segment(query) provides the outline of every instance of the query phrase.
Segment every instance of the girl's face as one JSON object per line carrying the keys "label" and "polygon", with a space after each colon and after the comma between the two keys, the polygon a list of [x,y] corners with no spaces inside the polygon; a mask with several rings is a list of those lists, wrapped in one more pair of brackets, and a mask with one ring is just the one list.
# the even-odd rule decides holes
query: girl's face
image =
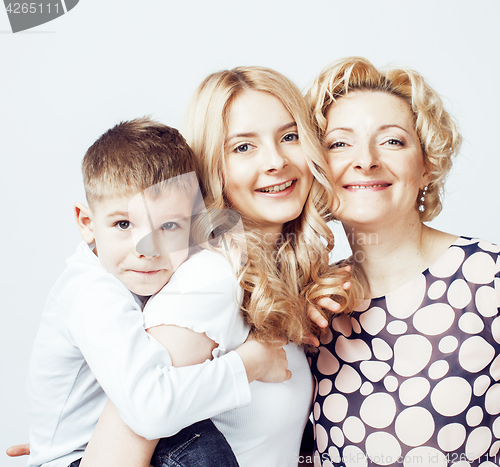
{"label": "girl's face", "polygon": [[243,215],[260,226],[262,232],[280,233],[284,223],[297,218],[301,214],[311,186],[313,179],[300,143],[296,122],[280,100],[266,92],[246,90],[236,97],[229,109],[227,134],[225,142],[225,167],[227,180],[226,197],[233,207]]}
{"label": "girl's face", "polygon": [[396,222],[412,223],[419,222],[419,216],[415,205],[419,189],[423,189],[430,179],[425,166],[419,138],[416,132],[413,115],[408,105],[403,99],[385,92],[355,91],[339,99],[327,112],[327,128],[324,139],[324,144],[328,151],[328,160],[334,182],[333,187],[339,198],[340,203],[335,215],[343,222],[353,227],[373,230],[383,225],[394,226]]}

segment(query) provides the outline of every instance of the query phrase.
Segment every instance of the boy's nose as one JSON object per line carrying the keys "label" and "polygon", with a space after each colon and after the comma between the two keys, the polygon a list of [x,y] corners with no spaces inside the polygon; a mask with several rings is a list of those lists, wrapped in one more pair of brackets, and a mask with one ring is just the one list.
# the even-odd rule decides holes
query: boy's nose
{"label": "boy's nose", "polygon": [[149,233],[140,240],[136,245],[136,252],[141,256],[151,257],[166,256],[167,254],[166,247],[159,232],[155,230]]}

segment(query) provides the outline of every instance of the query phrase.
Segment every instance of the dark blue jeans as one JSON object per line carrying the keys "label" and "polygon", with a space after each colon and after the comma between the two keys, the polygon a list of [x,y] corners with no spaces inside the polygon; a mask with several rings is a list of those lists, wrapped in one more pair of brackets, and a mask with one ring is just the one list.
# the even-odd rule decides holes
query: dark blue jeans
{"label": "dark blue jeans", "polygon": [[[211,420],[205,420],[194,424],[182,430],[172,437],[160,439],[151,460],[152,467],[238,467],[238,463],[232,450],[225,438],[215,426]],[[67,467],[79,467],[81,459],[77,459]]]}
{"label": "dark blue jeans", "polygon": [[211,420],[204,420],[182,430],[172,437],[160,439],[152,458],[151,463],[153,467],[238,467],[238,463],[232,450],[225,438],[215,426]]}

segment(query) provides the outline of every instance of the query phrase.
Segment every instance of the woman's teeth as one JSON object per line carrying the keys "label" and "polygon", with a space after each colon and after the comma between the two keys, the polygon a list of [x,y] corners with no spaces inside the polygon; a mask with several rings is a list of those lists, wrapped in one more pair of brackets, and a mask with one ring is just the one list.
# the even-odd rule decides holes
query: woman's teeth
{"label": "woman's teeth", "polygon": [[356,189],[364,189],[369,188],[380,187],[387,186],[384,184],[379,184],[375,185],[371,185],[363,186],[365,185],[359,186],[355,185],[351,185],[347,188]]}
{"label": "woman's teeth", "polygon": [[277,185],[270,187],[259,189],[257,191],[265,192],[270,193],[275,193],[280,192],[291,186],[295,180],[292,180],[281,185]]}

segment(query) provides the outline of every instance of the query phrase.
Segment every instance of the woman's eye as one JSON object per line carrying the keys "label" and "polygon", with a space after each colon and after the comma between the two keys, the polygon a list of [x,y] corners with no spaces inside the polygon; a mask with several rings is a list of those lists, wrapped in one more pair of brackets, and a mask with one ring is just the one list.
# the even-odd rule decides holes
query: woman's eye
{"label": "woman's eye", "polygon": [[328,146],[328,149],[333,149],[346,147],[348,145],[344,142],[340,141],[336,141],[332,143]]}
{"label": "woman's eye", "polygon": [[283,137],[283,141],[288,142],[297,141],[299,140],[299,136],[298,133],[288,133]]}
{"label": "woman's eye", "polygon": [[387,144],[393,146],[391,145],[402,146],[405,144],[402,141],[396,138],[391,138],[384,142]]}
{"label": "woman's eye", "polygon": [[127,230],[129,229],[131,224],[130,223],[129,221],[118,221],[115,225],[121,230]]}
{"label": "woman's eye", "polygon": [[167,222],[163,224],[162,223],[161,229],[164,230],[173,230],[179,227],[175,222]]}

